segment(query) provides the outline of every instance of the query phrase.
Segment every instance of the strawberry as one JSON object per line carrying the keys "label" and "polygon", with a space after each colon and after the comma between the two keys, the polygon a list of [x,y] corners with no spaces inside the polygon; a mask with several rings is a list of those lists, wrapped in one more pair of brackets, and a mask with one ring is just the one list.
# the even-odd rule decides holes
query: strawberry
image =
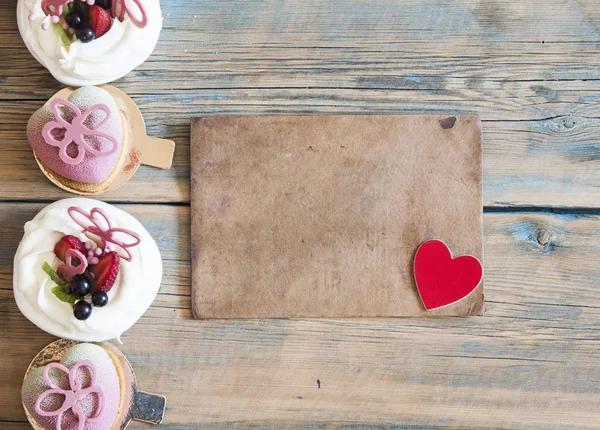
{"label": "strawberry", "polygon": [[101,291],[108,292],[113,286],[119,271],[120,263],[120,256],[116,251],[111,251],[101,256],[98,263],[89,267],[89,271],[93,278],[91,291],[92,295],[94,292]]}
{"label": "strawberry", "polygon": [[89,7],[90,23],[91,27],[94,31],[96,39],[104,35],[111,28],[112,22],[110,14],[108,11],[97,5],[93,5]]}
{"label": "strawberry", "polygon": [[61,238],[56,244],[54,248],[54,252],[61,261],[65,262],[66,254],[69,249],[74,249],[80,252],[84,255],[86,255],[86,251],[84,245],[77,237],[70,235],[66,235]]}

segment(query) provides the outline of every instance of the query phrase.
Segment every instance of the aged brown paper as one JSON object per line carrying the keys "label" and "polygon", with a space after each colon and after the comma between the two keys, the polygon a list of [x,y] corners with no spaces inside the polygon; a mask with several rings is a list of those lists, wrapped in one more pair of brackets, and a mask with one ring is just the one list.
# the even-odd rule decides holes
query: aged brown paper
{"label": "aged brown paper", "polygon": [[481,314],[483,307],[483,283],[469,296],[456,304],[428,313],[420,301],[412,273],[413,259],[418,246],[426,240],[436,238],[447,243],[454,255],[471,254],[483,261],[482,226],[482,152],[480,122],[476,116],[405,115],[361,116],[245,117],[197,118],[192,123],[191,164],[192,308],[195,318],[366,317]]}

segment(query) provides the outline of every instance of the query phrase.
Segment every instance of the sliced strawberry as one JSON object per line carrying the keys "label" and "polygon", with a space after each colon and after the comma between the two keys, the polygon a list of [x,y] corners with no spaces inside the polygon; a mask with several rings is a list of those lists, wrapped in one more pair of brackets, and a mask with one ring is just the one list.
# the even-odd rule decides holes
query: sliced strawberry
{"label": "sliced strawberry", "polygon": [[[77,237],[70,235],[66,235],[61,238],[56,244],[54,248],[54,252],[61,261],[65,262],[66,254],[69,249],[73,249],[78,251],[85,255],[86,255],[86,251],[84,245]],[[78,263],[74,265],[78,265]],[[76,261],[73,262],[76,263]]]}
{"label": "sliced strawberry", "polygon": [[98,263],[89,267],[89,271],[93,278],[91,293],[98,291],[108,292],[113,287],[119,271],[120,263],[120,256],[116,251],[111,251],[98,258],[100,259]]}
{"label": "sliced strawberry", "polygon": [[96,39],[104,35],[111,28],[112,22],[110,13],[108,11],[97,5],[93,5],[89,7],[90,23],[91,26],[94,31]]}

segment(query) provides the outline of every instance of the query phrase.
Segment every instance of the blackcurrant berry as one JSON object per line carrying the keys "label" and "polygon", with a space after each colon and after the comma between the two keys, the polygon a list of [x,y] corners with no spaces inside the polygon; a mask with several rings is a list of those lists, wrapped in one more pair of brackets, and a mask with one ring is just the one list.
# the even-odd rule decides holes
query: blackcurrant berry
{"label": "blackcurrant berry", "polygon": [[79,29],[83,23],[83,21],[80,15],[75,12],[70,12],[70,13],[66,15],[65,20],[67,24],[70,28],[77,29]]}
{"label": "blackcurrant berry", "polygon": [[103,307],[107,305],[109,300],[107,293],[103,291],[98,291],[92,294],[92,302],[95,307]]}
{"label": "blackcurrant berry", "polygon": [[92,306],[87,302],[83,300],[78,302],[74,305],[73,312],[73,314],[75,318],[82,321],[87,319],[91,316],[92,310]]}
{"label": "blackcurrant berry", "polygon": [[75,275],[72,280],[70,287],[70,292],[75,295],[79,297],[85,297],[90,291],[92,286],[90,281],[86,276],[79,274],[81,275]]}
{"label": "blackcurrant berry", "polygon": [[79,40],[83,43],[88,43],[94,40],[95,38],[95,33],[93,29],[89,27],[85,26],[76,31],[76,35]]}
{"label": "blackcurrant berry", "polygon": [[89,18],[89,6],[86,1],[77,0],[72,3],[72,8],[71,10],[79,15],[83,22],[87,21]]}

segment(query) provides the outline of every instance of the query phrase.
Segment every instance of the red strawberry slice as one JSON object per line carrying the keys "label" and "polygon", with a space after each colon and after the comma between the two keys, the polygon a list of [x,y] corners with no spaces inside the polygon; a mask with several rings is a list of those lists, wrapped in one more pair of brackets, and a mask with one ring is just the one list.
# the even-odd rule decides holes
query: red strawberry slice
{"label": "red strawberry slice", "polygon": [[89,271],[93,277],[91,293],[98,291],[108,292],[113,287],[119,271],[120,263],[120,255],[114,251],[110,251],[99,258],[98,264],[89,267]]}
{"label": "red strawberry slice", "polygon": [[112,22],[110,14],[108,11],[97,5],[93,5],[89,7],[90,24],[95,34],[96,39],[104,35],[111,28]]}
{"label": "red strawberry slice", "polygon": [[[54,252],[61,261],[66,262],[66,254],[69,249],[73,249],[78,251],[85,255],[86,255],[86,251],[84,245],[77,237],[70,235],[66,235],[61,238],[56,244],[54,248]],[[73,261],[75,266],[79,265],[78,260],[74,259],[78,261]]]}

